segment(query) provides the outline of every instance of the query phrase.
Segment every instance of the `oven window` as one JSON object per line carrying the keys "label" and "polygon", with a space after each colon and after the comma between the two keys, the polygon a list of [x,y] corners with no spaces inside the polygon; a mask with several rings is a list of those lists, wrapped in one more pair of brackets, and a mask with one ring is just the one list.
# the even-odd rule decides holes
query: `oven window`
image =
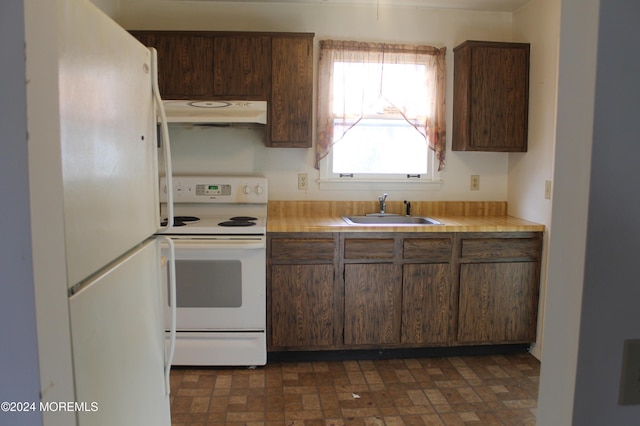
{"label": "oven window", "polygon": [[177,308],[240,307],[242,304],[242,284],[241,261],[237,260],[177,260],[176,265],[176,292]]}

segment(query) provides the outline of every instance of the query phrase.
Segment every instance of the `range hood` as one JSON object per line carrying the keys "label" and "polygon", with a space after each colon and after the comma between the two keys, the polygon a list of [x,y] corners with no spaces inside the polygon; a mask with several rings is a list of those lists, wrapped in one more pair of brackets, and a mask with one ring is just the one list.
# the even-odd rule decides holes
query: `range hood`
{"label": "range hood", "polygon": [[167,100],[163,102],[168,123],[191,123],[196,124],[219,123],[253,123],[266,124],[267,120],[267,105],[266,101],[202,101],[177,100]]}

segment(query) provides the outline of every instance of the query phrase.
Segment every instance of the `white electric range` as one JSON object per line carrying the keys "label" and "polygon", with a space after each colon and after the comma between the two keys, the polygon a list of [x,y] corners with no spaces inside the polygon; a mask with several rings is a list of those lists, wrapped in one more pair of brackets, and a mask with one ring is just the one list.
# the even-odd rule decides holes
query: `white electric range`
{"label": "white electric range", "polygon": [[[173,365],[250,366],[266,364],[266,232],[268,189],[267,178],[248,176],[173,176],[174,225],[161,233],[174,241],[176,261],[176,341]],[[168,285],[164,284],[165,325],[169,331],[171,319]],[[161,179],[161,213],[166,214],[169,210],[166,204],[167,187],[165,179]]]}

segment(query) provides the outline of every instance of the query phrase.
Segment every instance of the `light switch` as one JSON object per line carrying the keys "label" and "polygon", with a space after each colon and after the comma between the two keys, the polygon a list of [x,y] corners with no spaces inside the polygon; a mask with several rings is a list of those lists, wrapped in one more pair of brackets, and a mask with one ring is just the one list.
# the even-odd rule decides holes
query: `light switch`
{"label": "light switch", "polygon": [[545,199],[551,199],[552,186],[552,182],[550,180],[546,180],[545,183]]}

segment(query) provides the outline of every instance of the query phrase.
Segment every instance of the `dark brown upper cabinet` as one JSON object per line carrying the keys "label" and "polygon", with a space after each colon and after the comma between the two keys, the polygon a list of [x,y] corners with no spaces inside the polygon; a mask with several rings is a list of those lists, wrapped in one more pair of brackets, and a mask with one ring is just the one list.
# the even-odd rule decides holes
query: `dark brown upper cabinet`
{"label": "dark brown upper cabinet", "polygon": [[266,145],[272,147],[312,147],[313,33],[278,33],[179,31],[130,31],[133,35],[145,45],[155,47],[158,52],[158,78],[161,95],[164,99],[239,100],[267,100],[268,117]]}
{"label": "dark brown upper cabinet", "polygon": [[472,41],[467,41],[454,48],[454,83],[452,147],[454,151],[527,152],[529,87],[529,59],[530,45],[526,43],[515,43]]}
{"label": "dark brown upper cabinet", "polygon": [[307,148],[312,146],[313,60],[313,36],[308,34],[300,35],[280,35],[272,37],[272,84],[271,101],[269,106],[270,139],[267,146],[280,147],[296,147]]}
{"label": "dark brown upper cabinet", "polygon": [[161,95],[166,99],[207,99],[214,91],[213,67],[214,47],[214,38],[197,34],[189,34],[173,32],[132,31],[133,35],[146,46],[154,47],[157,51],[158,63],[158,83]]}
{"label": "dark brown upper cabinet", "polygon": [[213,78],[213,96],[231,97],[235,99],[265,99],[269,96],[271,75],[271,42],[270,37],[260,35],[256,36],[246,35],[228,35],[224,36],[215,36],[214,41]]}

